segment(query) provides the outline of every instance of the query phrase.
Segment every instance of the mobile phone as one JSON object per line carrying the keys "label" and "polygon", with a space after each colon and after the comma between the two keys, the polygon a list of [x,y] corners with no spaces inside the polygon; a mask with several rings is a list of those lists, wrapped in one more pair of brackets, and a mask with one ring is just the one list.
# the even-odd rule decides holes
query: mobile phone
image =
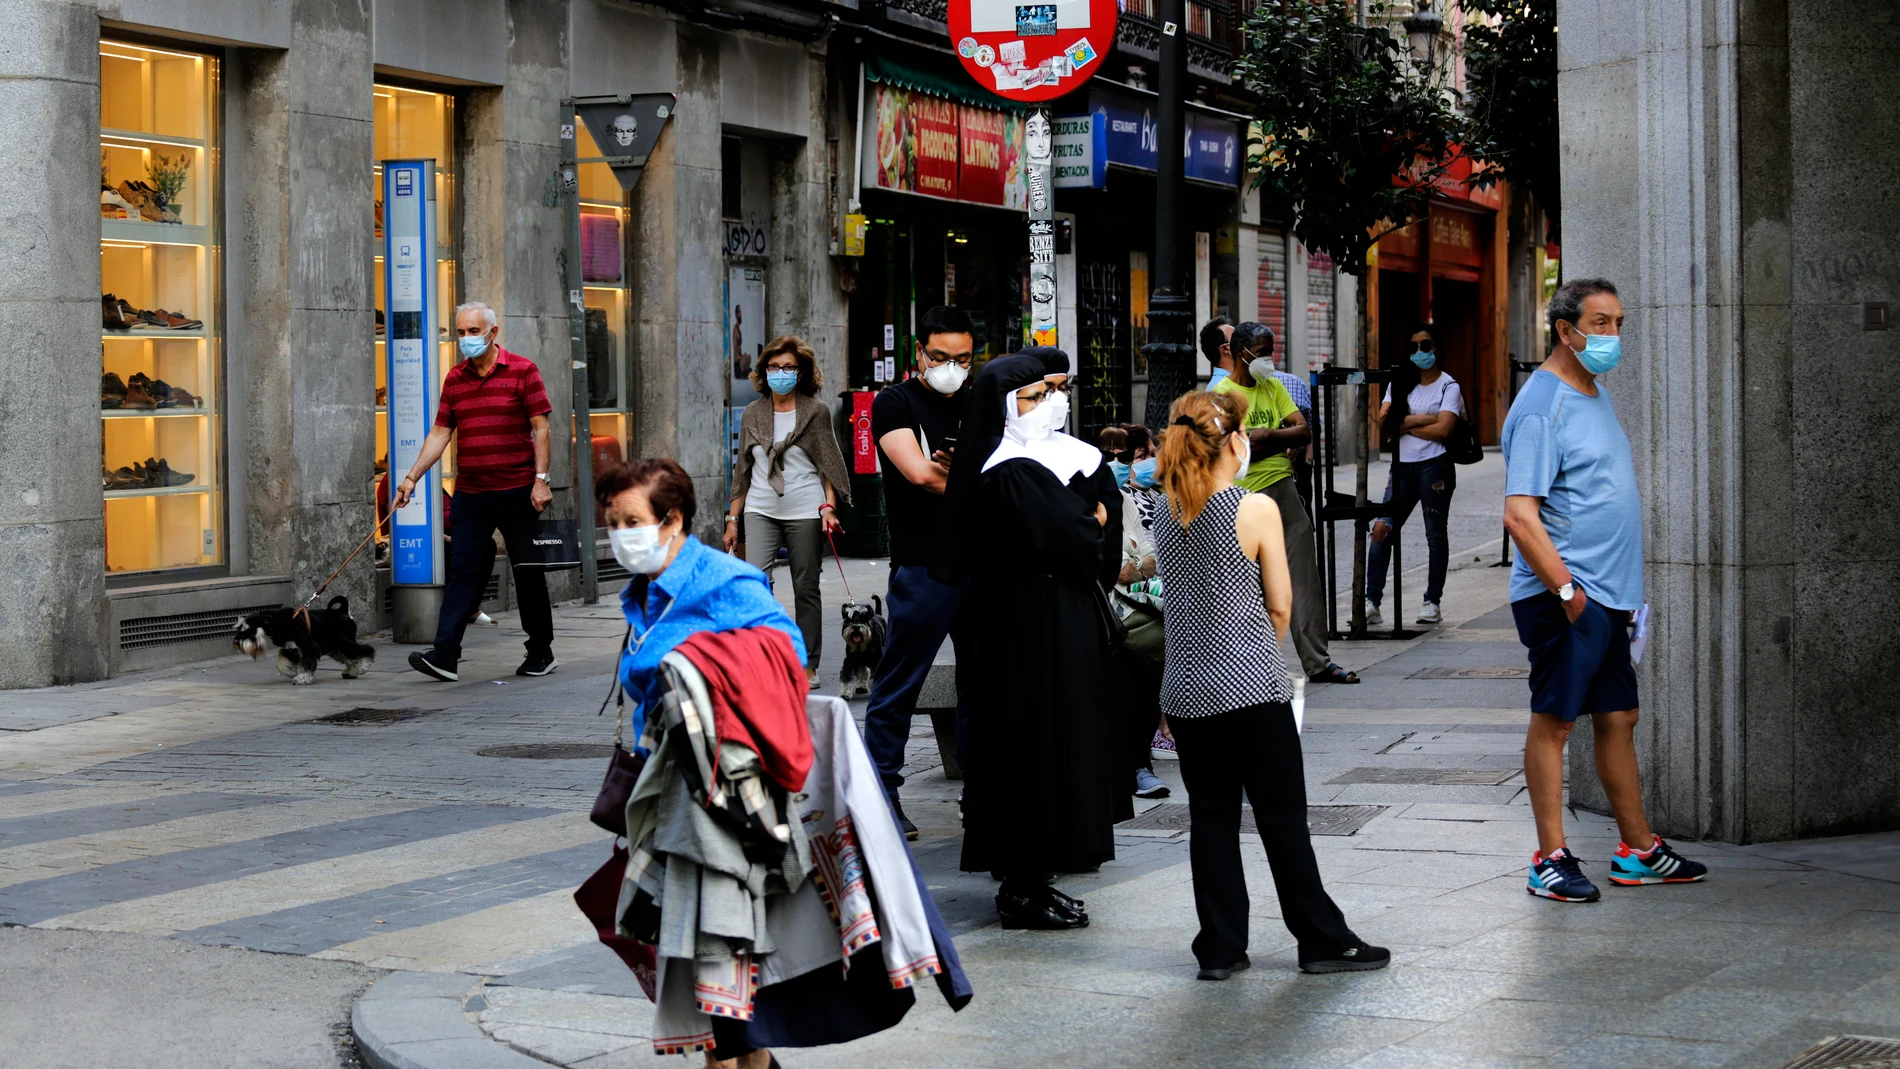
{"label": "mobile phone", "polygon": [[947,436],[940,441],[939,448],[943,451],[948,452],[952,451],[956,448],[958,440],[955,436]]}

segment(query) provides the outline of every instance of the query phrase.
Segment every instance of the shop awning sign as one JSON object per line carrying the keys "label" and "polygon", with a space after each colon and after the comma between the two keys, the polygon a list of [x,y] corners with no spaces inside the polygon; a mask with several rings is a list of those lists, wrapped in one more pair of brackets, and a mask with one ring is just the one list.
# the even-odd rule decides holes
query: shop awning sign
{"label": "shop awning sign", "polygon": [[1027,198],[1023,160],[1023,118],[1019,113],[976,107],[926,93],[878,83],[865,110],[866,129],[860,140],[866,155],[862,167],[866,187],[1019,210],[1026,208]]}
{"label": "shop awning sign", "polygon": [[980,85],[999,96],[1026,103],[1051,100],[1076,90],[1097,72],[1115,41],[1118,0],[1057,0],[1053,2],[1021,2],[1017,0],[949,0],[948,15],[951,42],[968,74]]}
{"label": "shop awning sign", "polygon": [[[1187,110],[1183,149],[1185,178],[1226,186],[1237,185],[1245,159],[1245,142],[1238,122]],[[1144,103],[1109,99],[1107,94],[1091,94],[1094,113],[1107,128],[1101,135],[1107,163],[1153,172],[1157,168],[1158,150],[1157,124],[1152,109]]]}
{"label": "shop awning sign", "polygon": [[1104,188],[1106,181],[1106,166],[1108,155],[1106,141],[1108,122],[1106,113],[1099,112],[1083,115],[1059,116],[1053,122],[1054,187],[1059,188]]}

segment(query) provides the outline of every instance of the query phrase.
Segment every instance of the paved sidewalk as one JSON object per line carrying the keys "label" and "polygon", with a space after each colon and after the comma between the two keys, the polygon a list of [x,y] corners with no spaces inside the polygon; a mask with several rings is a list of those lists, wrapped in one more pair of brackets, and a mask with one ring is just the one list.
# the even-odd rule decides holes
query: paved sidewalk
{"label": "paved sidewalk", "polygon": [[[231,657],[82,687],[0,694],[0,923],[42,930],[0,934],[0,953],[28,961],[47,990],[87,991],[98,956],[42,953],[43,939],[109,947],[159,981],[125,986],[120,1002],[24,1000],[0,1032],[9,1065],[323,1065],[324,1027],[344,1029],[338,995],[384,976],[356,1010],[356,1033],[392,1064],[661,1066],[643,1036],[651,1010],[572,906],[571,890],[607,856],[607,839],[584,819],[602,773],[599,756],[544,761],[491,756],[497,746],[606,743],[612,724],[596,716],[623,623],[614,604],[557,608],[559,673],[538,681],[514,677],[522,635],[513,625],[471,631],[464,683],[445,686],[406,670],[406,648],[381,644],[378,670],[352,682],[326,666],[314,687],[292,687],[268,664]],[[1181,809],[1152,809],[1118,834],[1118,859],[1063,886],[1089,900],[1094,927],[1078,934],[1012,933],[996,929],[988,877],[957,871],[956,782],[944,779],[926,719],[914,723],[906,809],[924,832],[916,850],[978,992],[974,1004],[953,1016],[929,993],[900,1028],[848,1047],[784,1053],[786,1069],[873,1064],[1016,1067],[1045,1062],[1107,1066],[1777,1066],[1822,1036],[1900,1034],[1900,835],[1748,847],[1681,844],[1715,868],[1705,885],[1606,891],[1601,904],[1568,907],[1529,898],[1521,888],[1533,841],[1518,771],[1525,692],[1500,569],[1456,556],[1444,601],[1447,624],[1411,641],[1336,642],[1334,654],[1367,682],[1310,689],[1305,754],[1312,805],[1316,819],[1345,822],[1315,840],[1328,884],[1360,933],[1398,952],[1386,973],[1323,977],[1298,975],[1258,841],[1243,846],[1254,902],[1254,969],[1225,984],[1196,983],[1187,945],[1194,928]],[[45,1038],[54,1031],[109,1033],[125,1021],[126,1001],[143,1021],[202,1021],[202,1027],[151,1031],[147,1058],[61,1058]],[[1572,841],[1601,877],[1615,836],[1607,819],[1578,813]],[[1496,525],[1476,492],[1455,506],[1454,524],[1475,534]],[[883,562],[846,562],[858,596],[883,591]],[[277,998],[299,1002],[280,1041],[256,1014]],[[822,678],[833,688],[842,650],[828,633]],[[844,599],[836,569],[826,568],[828,614]],[[1165,806],[1185,803],[1173,763],[1157,763],[1176,790]],[[1423,577],[1423,555],[1408,556],[1408,589]],[[205,1005],[245,1005],[248,1014],[203,1015]]]}

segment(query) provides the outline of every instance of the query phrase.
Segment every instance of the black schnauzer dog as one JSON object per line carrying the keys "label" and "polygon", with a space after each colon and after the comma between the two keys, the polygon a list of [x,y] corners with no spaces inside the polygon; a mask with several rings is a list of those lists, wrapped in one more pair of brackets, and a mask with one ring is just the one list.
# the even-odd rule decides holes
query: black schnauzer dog
{"label": "black schnauzer dog", "polygon": [[873,595],[871,604],[850,601],[842,607],[843,624],[842,635],[846,650],[841,675],[842,697],[848,699],[870,693],[876,667],[884,652],[888,624],[880,596]]}
{"label": "black schnauzer dog", "polygon": [[234,649],[259,660],[272,644],[279,648],[277,670],[298,686],[315,683],[315,672],[322,657],[327,655],[344,665],[343,678],[357,678],[367,673],[376,656],[374,648],[357,640],[357,626],[350,612],[347,597],[334,596],[325,608],[305,610],[282,608],[254,614],[239,621],[233,632]]}

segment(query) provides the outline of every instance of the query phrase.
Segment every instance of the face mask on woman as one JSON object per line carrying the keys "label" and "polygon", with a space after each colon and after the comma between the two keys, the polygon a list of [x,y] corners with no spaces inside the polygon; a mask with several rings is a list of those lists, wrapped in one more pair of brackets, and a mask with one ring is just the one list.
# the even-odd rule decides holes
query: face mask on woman
{"label": "face mask on woman", "polygon": [[1007,402],[1012,411],[1006,425],[1025,441],[1036,441],[1046,438],[1063,423],[1066,416],[1066,400],[1058,404],[1063,395],[1052,391],[1038,406],[1025,414],[1019,414],[1014,411],[1017,401],[1013,395]]}
{"label": "face mask on woman", "polygon": [[660,540],[661,524],[609,530],[610,543],[615,560],[630,572],[636,574],[653,574],[666,565],[667,543]]}
{"label": "face mask on woman", "polygon": [[1133,482],[1137,487],[1146,488],[1152,488],[1158,485],[1157,466],[1156,458],[1150,457],[1136,461],[1132,466],[1131,473]]}
{"label": "face mask on woman", "polygon": [[1130,465],[1118,460],[1109,460],[1109,466],[1115,482],[1119,486],[1128,482],[1130,475]]}
{"label": "face mask on woman", "polygon": [[477,336],[461,336],[458,341],[459,351],[464,358],[472,359],[480,357],[489,347],[489,339],[485,333]]}
{"label": "face mask on woman", "polygon": [[795,370],[782,370],[774,369],[767,372],[766,378],[769,388],[776,394],[783,395],[791,393],[797,386],[799,379],[799,373]]}
{"label": "face mask on woman", "polygon": [[927,385],[934,391],[947,396],[955,394],[962,387],[968,376],[969,371],[950,360],[942,364],[927,368],[922,374]]}
{"label": "face mask on woman", "polygon": [[1434,366],[1436,358],[1433,350],[1421,348],[1410,354],[1410,361],[1421,370],[1427,370]]}

